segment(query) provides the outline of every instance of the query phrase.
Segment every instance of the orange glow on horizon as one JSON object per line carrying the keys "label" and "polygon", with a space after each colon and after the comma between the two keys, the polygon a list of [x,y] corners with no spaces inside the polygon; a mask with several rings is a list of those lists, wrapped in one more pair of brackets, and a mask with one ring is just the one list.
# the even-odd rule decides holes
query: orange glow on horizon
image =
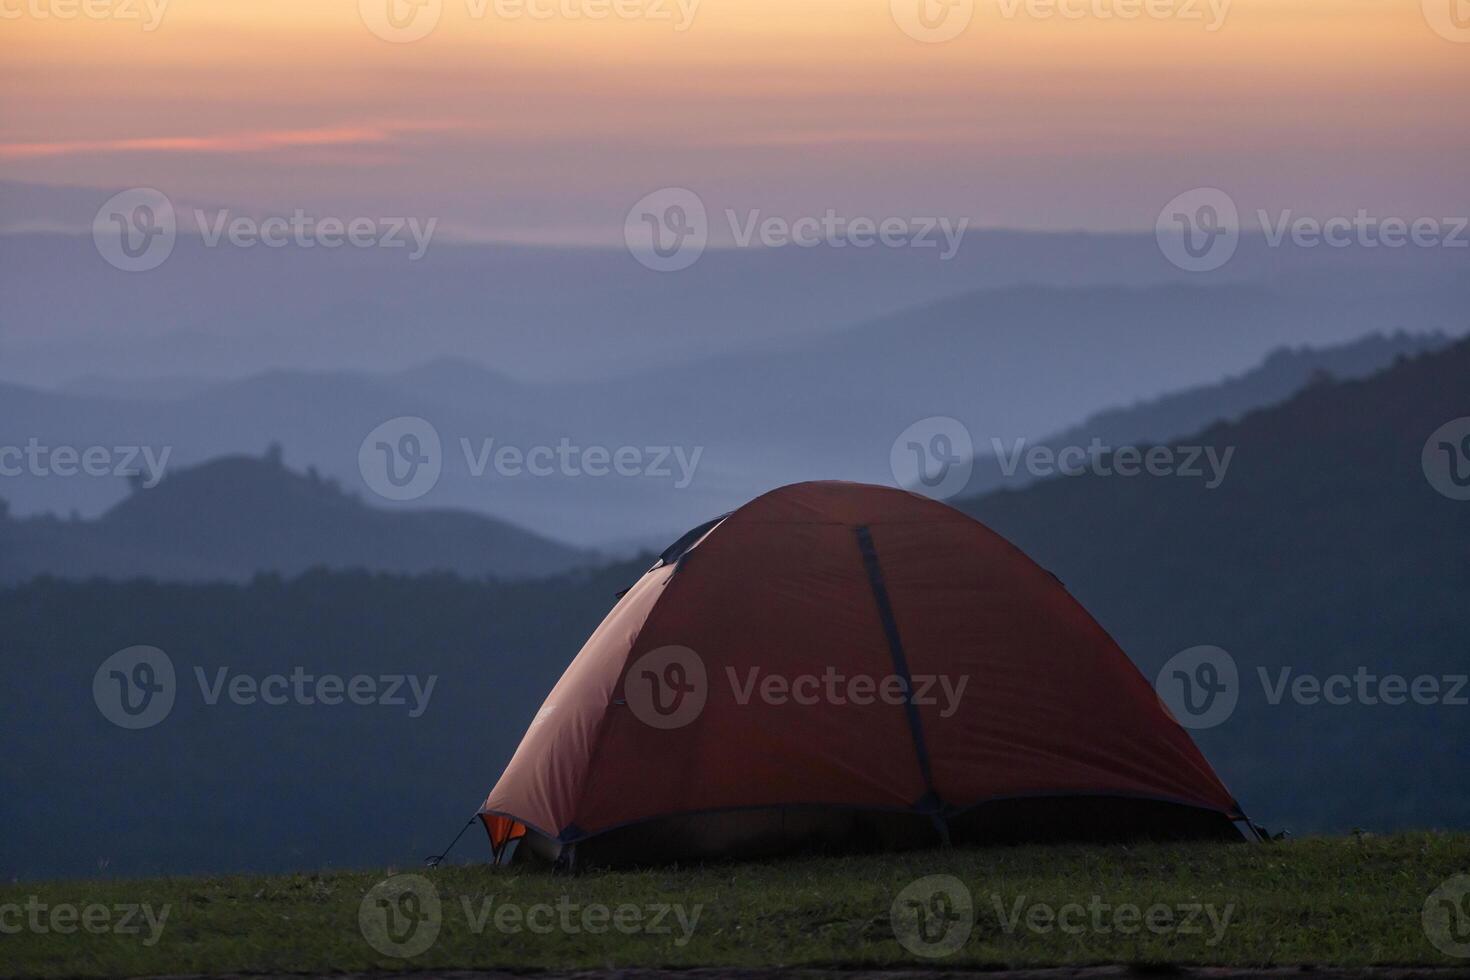
{"label": "orange glow on horizon", "polygon": [[[913,155],[951,154],[995,180],[1045,170],[1063,180],[1083,149],[1113,184],[1132,170],[1159,171],[1161,154],[1249,167],[1262,180],[1303,168],[1313,153],[1340,163],[1351,154],[1368,180],[1423,183],[1402,152],[1407,146],[1434,160],[1470,154],[1470,126],[1450,124],[1446,106],[1470,81],[1470,47],[1435,35],[1416,2],[1232,0],[974,0],[974,16],[953,40],[926,44],[906,34],[888,0],[431,0],[440,12],[425,36],[400,43],[377,36],[405,22],[358,12],[405,1],[130,0],[129,8],[161,12],[151,31],[138,22],[10,16],[0,22],[8,56],[0,68],[0,177],[100,185],[169,178],[198,193],[230,196],[235,187],[269,189],[272,174],[289,174],[295,188],[330,187],[337,167],[380,172],[386,194],[410,175],[436,182],[490,159],[501,178],[530,181],[537,172],[566,176],[568,146],[615,148],[614,159],[579,180],[633,180],[638,172],[728,173],[733,152],[750,178],[830,185],[830,169],[889,188]],[[1200,19],[1099,16],[1096,11],[1137,9],[1153,3],[1194,11]],[[589,9],[663,12],[660,20],[566,15]],[[11,13],[51,0],[0,0]],[[1295,164],[1274,167],[1267,158],[1284,152]],[[556,16],[533,19],[525,4]]]}

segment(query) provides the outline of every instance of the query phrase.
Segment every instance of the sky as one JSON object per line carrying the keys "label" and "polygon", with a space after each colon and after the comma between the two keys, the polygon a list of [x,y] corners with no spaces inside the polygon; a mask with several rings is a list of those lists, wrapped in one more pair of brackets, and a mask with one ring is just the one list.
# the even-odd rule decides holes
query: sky
{"label": "sky", "polygon": [[617,240],[633,202],[662,186],[692,188],[714,212],[964,217],[975,226],[1039,229],[1149,229],[1170,197],[1200,185],[1225,188],[1244,210],[1290,208],[1297,213],[1441,216],[1464,213],[1464,167],[1470,156],[1470,0],[318,0],[0,0],[0,178],[87,187],[156,187],[172,197],[221,205],[352,215],[437,217],[441,235],[490,240],[589,243]]}

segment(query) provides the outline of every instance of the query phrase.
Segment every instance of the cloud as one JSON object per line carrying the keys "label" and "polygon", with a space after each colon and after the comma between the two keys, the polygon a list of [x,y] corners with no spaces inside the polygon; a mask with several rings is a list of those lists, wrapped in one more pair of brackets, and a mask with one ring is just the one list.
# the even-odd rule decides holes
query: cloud
{"label": "cloud", "polygon": [[44,142],[0,143],[0,159],[19,159],[89,155],[101,153],[250,153],[309,147],[381,144],[393,140],[393,127],[367,126],[334,126],[309,129],[259,131],[191,136],[174,136],[76,140]]}

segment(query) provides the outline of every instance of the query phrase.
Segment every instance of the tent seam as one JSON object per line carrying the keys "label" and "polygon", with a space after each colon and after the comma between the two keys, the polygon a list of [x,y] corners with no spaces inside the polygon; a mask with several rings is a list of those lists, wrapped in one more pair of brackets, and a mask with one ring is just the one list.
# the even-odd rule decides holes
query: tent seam
{"label": "tent seam", "polygon": [[[577,827],[577,817],[601,753],[606,729],[617,706],[615,695],[618,687],[622,687],[626,698],[626,673],[642,635],[648,630],[665,602],[675,581],[685,574],[685,560],[694,552],[692,548],[671,565],[662,565],[645,573],[645,577],[662,568],[670,569],[668,578],[663,584],[661,593],[654,601],[652,606],[630,641],[627,653],[619,669],[617,683],[614,688],[614,695],[608,702],[593,737],[592,749],[588,760],[587,777],[583,779],[575,804],[571,809],[572,822],[569,827]],[[727,519],[723,519],[698,540],[701,544],[726,525]],[[558,828],[556,839],[560,841],[563,828]]]}
{"label": "tent seam", "polygon": [[942,818],[943,803],[936,790],[921,718],[912,697],[913,682],[897,623],[869,526],[860,524],[854,530],[870,587],[879,615],[895,671],[903,679],[906,695],[904,704],[907,721],[926,793],[925,798],[932,803],[941,832],[947,837]]}

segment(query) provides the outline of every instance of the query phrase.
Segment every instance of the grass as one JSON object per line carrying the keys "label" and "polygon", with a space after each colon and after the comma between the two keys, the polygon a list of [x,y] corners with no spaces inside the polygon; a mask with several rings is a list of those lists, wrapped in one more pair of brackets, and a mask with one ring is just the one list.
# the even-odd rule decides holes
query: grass
{"label": "grass", "polygon": [[[1073,964],[1364,965],[1470,965],[1435,948],[1423,924],[1426,898],[1449,877],[1470,872],[1470,835],[1418,834],[1299,840],[1268,845],[1215,844],[965,849],[575,876],[474,866],[402,870],[428,878],[440,907],[435,917],[432,897],[395,894],[401,879],[368,895],[390,872],[5,884],[0,890],[0,974],[36,976],[374,970],[515,969],[729,966],[995,967]],[[961,880],[972,898],[974,923],[964,939],[965,910],[949,908],[955,931],[924,934],[964,940],[952,954],[933,959],[904,948],[894,931],[913,937],[911,912],[890,918],[897,897],[917,879],[942,873]],[[373,923],[402,926],[387,938],[431,943],[410,958],[375,948],[364,935],[383,936]],[[115,906],[146,905],[163,926],[158,932],[141,913],[129,921],[136,934],[110,929],[126,915]],[[385,920],[379,897],[407,916]],[[366,903],[366,934],[359,915]]]}

